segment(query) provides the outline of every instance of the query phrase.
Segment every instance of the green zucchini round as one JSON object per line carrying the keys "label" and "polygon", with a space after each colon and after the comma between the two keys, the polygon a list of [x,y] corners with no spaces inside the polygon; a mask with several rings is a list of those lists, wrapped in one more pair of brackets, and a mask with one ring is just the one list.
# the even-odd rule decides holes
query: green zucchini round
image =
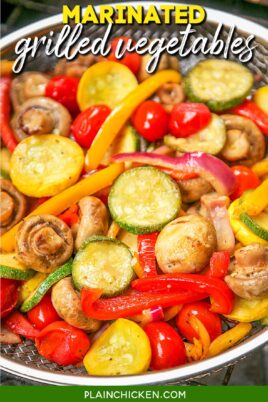
{"label": "green zucchini round", "polygon": [[243,102],[250,92],[254,83],[254,77],[250,70],[244,66],[234,61],[219,59],[209,59],[200,62],[193,67],[188,73],[185,80],[185,89],[188,99],[193,102],[198,102],[206,104],[211,110],[217,112],[227,110]]}
{"label": "green zucchini round", "polygon": [[37,305],[42,299],[49,289],[56,283],[65,277],[71,275],[72,271],[72,259],[70,259],[63,265],[57,269],[53,272],[49,274],[46,278],[35,290],[23,303],[20,308],[21,313],[22,312],[27,312]]}
{"label": "green zucchini round", "polygon": [[132,266],[133,262],[132,254],[127,246],[119,240],[103,236],[93,236],[89,238],[79,250],[74,259],[72,274],[74,284],[77,289],[88,288],[95,288],[102,289],[103,291],[102,295],[107,297],[116,295],[121,293],[127,288],[134,277],[134,271]]}
{"label": "green zucchini round", "polygon": [[181,196],[179,188],[176,182],[165,173],[158,169],[153,167],[139,167],[128,170],[119,176],[113,185],[110,192],[108,200],[109,209],[113,219],[122,228],[134,234],[143,234],[161,230],[165,225],[177,217],[181,206]]}

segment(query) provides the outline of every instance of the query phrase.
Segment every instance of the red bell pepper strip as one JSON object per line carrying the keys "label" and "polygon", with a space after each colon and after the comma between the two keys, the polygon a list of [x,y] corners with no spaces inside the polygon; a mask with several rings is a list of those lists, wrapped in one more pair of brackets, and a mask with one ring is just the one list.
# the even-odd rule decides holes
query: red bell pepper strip
{"label": "red bell pepper strip", "polygon": [[141,235],[138,235],[138,241],[137,239],[138,246],[138,250],[139,262],[142,268],[144,273],[143,276],[146,277],[156,276],[157,274],[156,262],[155,251],[155,245],[159,232],[155,232],[153,233]]}
{"label": "red bell pepper strip", "polygon": [[68,226],[72,226],[74,224],[78,223],[79,219],[78,212],[78,206],[79,205],[75,204],[68,209],[64,212],[58,216],[58,218],[64,221]]}
{"label": "red bell pepper strip", "polygon": [[119,318],[128,317],[141,313],[145,309],[158,306],[163,307],[167,307],[199,300],[206,298],[207,296],[206,292],[200,293],[188,291],[164,292],[160,293],[146,292],[130,294],[109,298],[104,298],[100,299],[103,290],[98,289],[89,289],[83,288],[81,292],[81,304],[83,312],[88,316],[94,319],[101,320],[114,320]]}
{"label": "red bell pepper strip", "polygon": [[214,252],[211,258],[210,257],[210,262],[209,269],[204,273],[207,275],[216,278],[222,279],[227,275],[230,262],[230,256],[229,252],[225,251],[220,251],[218,252]]}
{"label": "red bell pepper strip", "polygon": [[16,311],[10,315],[6,318],[4,322],[7,327],[13,332],[16,334],[21,335],[25,337],[30,339],[34,339],[38,336],[39,332],[39,330],[35,329],[31,324],[22,314],[17,311]]}
{"label": "red bell pepper strip", "polygon": [[13,152],[17,144],[14,134],[11,128],[9,123],[10,115],[10,110],[11,108],[9,95],[11,83],[11,77],[1,77],[0,80],[0,124],[1,136],[4,143],[11,153]]}
{"label": "red bell pepper strip", "polygon": [[244,103],[231,109],[231,113],[237,114],[244,117],[248,118],[254,122],[265,135],[268,135],[268,114],[266,113],[261,109],[253,102],[249,100],[245,100]]}
{"label": "red bell pepper strip", "polygon": [[18,287],[20,283],[19,281],[5,278],[1,278],[0,281],[0,301],[1,299],[0,308],[0,317],[2,318],[6,316],[16,307],[18,300]]}
{"label": "red bell pepper strip", "polygon": [[165,274],[156,276],[158,277],[137,279],[132,282],[132,288],[142,292],[149,292],[152,288],[155,292],[164,293],[168,291],[173,292],[185,290],[192,292],[196,292],[205,293],[212,297],[211,311],[221,314],[230,314],[233,308],[234,297],[232,292],[224,281],[220,279],[199,274]]}

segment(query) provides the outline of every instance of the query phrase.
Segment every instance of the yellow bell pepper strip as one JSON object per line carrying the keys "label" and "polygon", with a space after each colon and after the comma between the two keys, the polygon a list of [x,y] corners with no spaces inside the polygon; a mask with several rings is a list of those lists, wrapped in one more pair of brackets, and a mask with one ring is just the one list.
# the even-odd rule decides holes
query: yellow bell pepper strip
{"label": "yellow bell pepper strip", "polygon": [[7,76],[11,75],[13,71],[12,70],[14,62],[9,60],[1,60],[0,65],[0,75],[3,76]]}
{"label": "yellow bell pepper strip", "polygon": [[217,355],[227,350],[240,341],[251,331],[252,327],[253,326],[249,323],[240,323],[235,326],[221,335],[219,336],[210,344],[208,352],[208,357],[216,356]]}
{"label": "yellow bell pepper strip", "polygon": [[210,343],[210,337],[207,330],[203,324],[196,316],[193,315],[189,317],[189,322],[191,326],[198,334],[200,343],[201,343],[202,347],[202,354],[201,358],[205,358],[207,355],[209,349]]}
{"label": "yellow bell pepper strip", "polygon": [[120,227],[117,223],[113,221],[110,226],[108,230],[107,236],[111,238],[116,238],[120,231]]}
{"label": "yellow bell pepper strip", "polygon": [[151,96],[159,87],[168,82],[178,83],[181,81],[181,77],[179,73],[173,70],[164,70],[155,74],[143,82],[134,90],[122,100],[120,104],[116,107],[104,122],[87,153],[85,163],[87,171],[97,168],[108,148],[125,124],[139,104]]}
{"label": "yellow bell pepper strip", "polygon": [[195,338],[193,339],[193,343],[184,342],[185,347],[186,351],[186,354],[188,362],[198,361],[202,359],[202,345],[200,341]]}
{"label": "yellow bell pepper strip", "polygon": [[247,193],[232,203],[231,204],[228,210],[230,221],[231,226],[234,232],[236,239],[240,241],[244,245],[248,245],[254,242],[258,242],[267,246],[268,242],[261,238],[252,232],[248,226],[243,223],[240,219],[241,213],[246,212],[251,216],[257,216],[267,207],[268,203],[268,178],[263,183],[254,190]]}
{"label": "yellow bell pepper strip", "polygon": [[[101,170],[82,180],[46,201],[40,205],[25,218],[26,220],[29,216],[46,214],[58,215],[85,196],[93,194],[112,184],[115,179],[124,171],[124,164],[114,164]],[[0,239],[1,249],[5,252],[11,252],[15,247],[15,237],[19,227],[20,223],[19,223],[3,235]]]}
{"label": "yellow bell pepper strip", "polygon": [[268,114],[268,86],[265,86],[260,88],[255,92],[253,100],[264,112]]}
{"label": "yellow bell pepper strip", "polygon": [[268,175],[268,158],[265,158],[251,167],[252,171],[258,176],[261,177],[267,175]]}
{"label": "yellow bell pepper strip", "polygon": [[164,321],[169,321],[177,316],[177,315],[181,309],[183,305],[176,305],[178,306],[173,306],[165,309],[164,312]]}
{"label": "yellow bell pepper strip", "polygon": [[253,191],[248,193],[245,198],[244,198],[242,203],[243,207],[243,210],[239,212],[246,212],[251,216],[256,216],[260,214],[266,207],[268,204],[268,179],[266,179]]}
{"label": "yellow bell pepper strip", "polygon": [[235,300],[234,307],[231,313],[225,316],[226,318],[237,321],[242,322],[250,322],[260,320],[268,316],[268,297],[264,298],[257,299],[251,300],[244,299],[236,296]]}

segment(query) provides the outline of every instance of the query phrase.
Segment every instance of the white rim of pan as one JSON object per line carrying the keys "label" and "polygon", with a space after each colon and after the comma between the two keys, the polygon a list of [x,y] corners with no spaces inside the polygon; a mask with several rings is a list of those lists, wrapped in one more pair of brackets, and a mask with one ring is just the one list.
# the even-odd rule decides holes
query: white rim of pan
{"label": "white rim of pan", "polygon": [[[168,383],[201,377],[207,373],[215,371],[240,359],[244,356],[268,342],[268,328],[265,328],[242,343],[219,355],[205,360],[193,363],[180,367],[159,372],[149,372],[138,375],[113,377],[103,377],[80,375],[71,375],[67,373],[58,373],[48,370],[43,370],[32,367],[1,356],[0,361],[1,368],[7,372],[27,379],[53,385],[73,385],[94,386],[109,385],[113,386],[120,385],[142,385]],[[216,23],[222,23],[226,26],[235,25],[238,30],[253,34],[258,38],[266,42],[268,37],[268,29],[258,24],[230,14],[225,12],[220,11],[205,7],[207,14],[207,20]],[[26,37],[49,27],[61,24],[62,20],[62,13],[55,16],[47,18],[20,29],[4,37],[1,41],[1,51],[13,45],[21,38]],[[123,4],[128,5],[143,5],[146,9],[152,2],[139,2],[136,1]],[[174,5],[174,3],[168,2],[156,2],[154,3]],[[100,6],[95,6],[97,12]],[[115,2],[109,5],[115,5]]]}

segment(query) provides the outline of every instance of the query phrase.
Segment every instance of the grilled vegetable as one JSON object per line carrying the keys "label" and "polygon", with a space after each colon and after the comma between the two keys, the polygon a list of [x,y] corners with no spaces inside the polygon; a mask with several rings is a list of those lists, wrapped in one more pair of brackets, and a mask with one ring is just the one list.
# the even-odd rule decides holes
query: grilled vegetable
{"label": "grilled vegetable", "polygon": [[0,254],[0,277],[3,278],[13,279],[20,280],[27,280],[34,276],[35,272],[34,270],[30,269],[28,269],[22,264],[17,260],[15,252],[10,254]]}
{"label": "grilled vegetable", "polygon": [[112,296],[120,293],[126,289],[129,285],[134,276],[134,272],[132,266],[132,254],[126,245],[118,240],[102,236],[91,236],[78,252],[75,257],[73,264],[73,271],[72,273],[75,286],[79,289],[86,287],[87,288],[92,288],[103,289],[103,295],[108,296]]}
{"label": "grilled vegetable", "polygon": [[9,179],[10,161],[11,155],[7,148],[4,148],[0,149],[0,176],[5,179]]}
{"label": "grilled vegetable", "polygon": [[72,269],[72,260],[69,260],[69,261],[53,272],[45,278],[45,279],[23,303],[20,308],[21,312],[26,312],[30,310],[35,306],[36,306],[51,287],[60,280],[69,275],[71,275]]}
{"label": "grilled vegetable", "polygon": [[101,162],[101,164],[107,165],[111,163],[111,159],[113,155],[114,155],[126,152],[135,152],[139,150],[140,140],[140,138],[138,134],[134,128],[130,125],[127,125],[122,131],[115,139],[108,149],[107,150]]}
{"label": "grilled vegetable", "polygon": [[267,241],[268,241],[268,213],[264,212],[259,215],[258,216],[253,218],[249,216],[246,212],[245,212],[240,215],[240,217],[241,221],[248,227],[249,227],[252,232],[261,238]]}
{"label": "grilled vegetable", "polygon": [[185,138],[177,138],[173,136],[169,135],[164,137],[164,143],[170,147],[176,150],[183,152],[190,152],[199,151],[212,154],[214,155],[219,153],[224,146],[226,139],[225,125],[223,121],[220,117],[213,113],[212,119],[208,126],[203,129],[195,134],[189,136]]}
{"label": "grilled vegetable", "polygon": [[124,173],[117,179],[112,188],[109,195],[109,208],[113,218],[121,227],[134,234],[150,233],[159,230],[176,217],[180,209],[181,201],[180,191],[175,182],[167,175],[158,169],[151,167],[140,167],[129,170]]}
{"label": "grilled vegetable", "polygon": [[135,323],[129,320],[121,318],[114,322],[93,344],[91,348],[85,357],[83,362],[88,373],[92,375],[119,375],[136,374],[144,372],[149,368],[151,357],[151,350],[149,340],[144,331]]}
{"label": "grilled vegetable", "polygon": [[185,81],[185,88],[188,98],[193,102],[199,102],[204,103],[213,111],[221,111],[226,110],[239,104],[245,99],[251,90],[254,81],[252,73],[245,67],[233,61],[211,59],[202,61],[193,67],[187,75]]}
{"label": "grilled vegetable", "polygon": [[133,73],[125,66],[116,62],[106,61],[95,64],[87,69],[81,78],[78,86],[77,99],[79,106],[82,111],[93,105],[100,104],[104,104],[113,109],[116,106],[132,91],[138,86],[137,80]]}
{"label": "grilled vegetable", "polygon": [[11,169],[10,174],[13,184],[24,194],[35,197],[51,196],[56,194],[75,183],[80,175],[84,161],[83,151],[76,143],[65,137],[48,134],[48,135],[31,136],[22,141],[16,148],[11,159]]}

